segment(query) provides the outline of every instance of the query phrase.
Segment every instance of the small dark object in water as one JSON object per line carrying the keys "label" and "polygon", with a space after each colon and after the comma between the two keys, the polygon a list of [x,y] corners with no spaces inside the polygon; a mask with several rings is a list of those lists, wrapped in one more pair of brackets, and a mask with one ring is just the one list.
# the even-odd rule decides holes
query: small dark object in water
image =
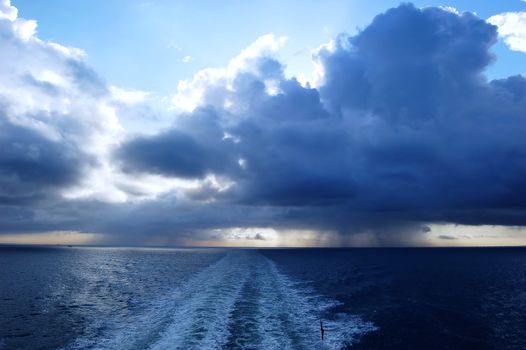
{"label": "small dark object in water", "polygon": [[324,340],[324,336],[325,330],[323,327],[322,321],[320,319],[320,326],[321,338],[322,342]]}

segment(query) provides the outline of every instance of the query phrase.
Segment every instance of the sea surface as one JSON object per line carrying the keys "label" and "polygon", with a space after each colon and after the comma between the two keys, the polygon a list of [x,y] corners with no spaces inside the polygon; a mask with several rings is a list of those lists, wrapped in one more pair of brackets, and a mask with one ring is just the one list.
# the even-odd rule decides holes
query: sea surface
{"label": "sea surface", "polygon": [[[371,249],[182,249],[58,247],[0,246],[0,349],[314,349],[526,349],[526,248],[433,249],[429,248]],[[320,319],[326,332],[323,343],[320,336]]]}

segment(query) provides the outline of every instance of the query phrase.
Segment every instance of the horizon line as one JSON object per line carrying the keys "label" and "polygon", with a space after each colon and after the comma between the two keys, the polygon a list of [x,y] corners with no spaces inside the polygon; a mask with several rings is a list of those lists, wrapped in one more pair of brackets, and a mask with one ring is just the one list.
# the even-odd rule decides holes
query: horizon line
{"label": "horizon line", "polygon": [[235,249],[239,250],[246,249],[260,249],[264,250],[273,249],[323,249],[436,249],[456,249],[505,248],[526,248],[526,245],[488,245],[472,246],[468,245],[462,246],[424,246],[401,245],[371,246],[264,246],[195,246],[157,245],[109,245],[87,244],[57,244],[35,243],[0,243],[0,247],[42,247],[81,248],[136,248],[159,249]]}

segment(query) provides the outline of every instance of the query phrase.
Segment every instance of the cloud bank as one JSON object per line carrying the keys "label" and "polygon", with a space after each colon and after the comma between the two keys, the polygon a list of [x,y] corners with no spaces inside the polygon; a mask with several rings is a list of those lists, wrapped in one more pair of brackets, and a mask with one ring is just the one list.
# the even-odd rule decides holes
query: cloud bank
{"label": "cloud bank", "polygon": [[[207,69],[197,73],[191,80],[180,82],[172,100],[173,123],[159,132],[137,133],[122,127],[127,117],[148,110],[134,102],[123,107],[112,88],[85,64],[82,51],[39,40],[35,35],[36,23],[18,18],[15,9],[5,0],[0,3],[0,44],[6,64],[0,67],[0,202],[1,210],[0,229],[6,233],[74,230],[107,234],[107,239],[129,243],[179,244],[190,241],[222,240],[217,232],[269,227],[282,232],[318,232],[320,236],[331,233],[332,244],[346,244],[366,234],[377,244],[405,244],[428,234],[427,225],[434,223],[525,226],[526,218],[526,79],[520,75],[489,82],[483,72],[495,59],[490,51],[497,39],[497,27],[470,13],[457,13],[437,8],[418,9],[407,3],[377,16],[371,24],[354,36],[342,34],[313,53],[316,78],[306,85],[287,75],[277,53],[286,40],[269,35],[260,38],[222,69]],[[265,240],[262,235],[244,235],[254,240]]]}

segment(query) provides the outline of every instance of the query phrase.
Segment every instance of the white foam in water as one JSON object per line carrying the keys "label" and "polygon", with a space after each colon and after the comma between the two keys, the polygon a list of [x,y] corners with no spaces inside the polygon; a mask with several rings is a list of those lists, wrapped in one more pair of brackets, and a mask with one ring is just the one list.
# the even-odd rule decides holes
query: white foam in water
{"label": "white foam in water", "polygon": [[181,287],[151,305],[145,313],[126,322],[122,325],[104,330],[99,335],[77,340],[70,348],[75,349],[132,349],[141,348],[154,350],[167,349],[321,349],[319,321],[323,317],[326,337],[323,349],[340,349],[354,342],[359,335],[376,329],[372,324],[352,315],[342,314],[330,317],[331,311],[339,302],[318,295],[304,284],[295,282],[281,272],[273,262],[260,254],[252,251],[231,251],[223,258],[195,275]]}

